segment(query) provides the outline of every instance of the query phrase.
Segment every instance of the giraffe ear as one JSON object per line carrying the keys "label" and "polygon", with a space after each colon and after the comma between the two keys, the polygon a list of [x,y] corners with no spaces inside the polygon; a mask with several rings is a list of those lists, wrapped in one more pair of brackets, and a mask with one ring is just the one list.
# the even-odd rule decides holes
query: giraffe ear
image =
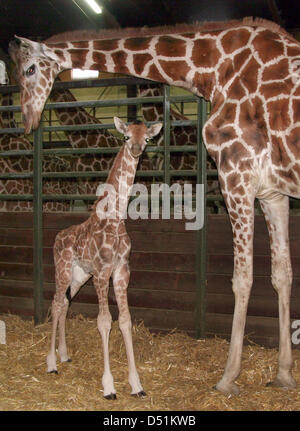
{"label": "giraffe ear", "polygon": [[126,134],[128,130],[128,126],[119,118],[118,117],[114,117],[114,123],[116,127],[116,128],[120,133],[124,135]]}
{"label": "giraffe ear", "polygon": [[41,49],[41,44],[37,42],[35,42],[23,37],[19,37],[15,35],[15,40],[20,47],[22,49],[26,50],[31,54],[35,53],[39,53]]}
{"label": "giraffe ear", "polygon": [[160,131],[163,125],[163,123],[158,123],[151,125],[148,129],[148,133],[150,137],[153,137],[157,135]]}
{"label": "giraffe ear", "polygon": [[57,60],[57,57],[45,44],[29,40],[29,39],[21,37],[19,37],[15,35],[15,41],[20,48],[22,50],[26,52],[31,55],[45,56],[53,60]]}
{"label": "giraffe ear", "polygon": [[38,42],[34,42],[33,40],[27,39],[24,37],[15,36],[14,45],[21,51],[31,56],[38,56],[45,55],[43,47],[43,44]]}

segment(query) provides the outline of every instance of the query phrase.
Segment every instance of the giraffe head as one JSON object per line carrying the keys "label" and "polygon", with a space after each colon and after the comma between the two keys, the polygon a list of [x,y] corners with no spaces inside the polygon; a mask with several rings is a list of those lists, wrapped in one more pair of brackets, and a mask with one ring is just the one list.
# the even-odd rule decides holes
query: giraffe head
{"label": "giraffe head", "polygon": [[141,155],[147,144],[151,139],[159,133],[163,125],[162,123],[157,123],[152,125],[148,127],[143,123],[139,121],[135,121],[135,122],[127,126],[119,117],[114,117],[114,121],[116,128],[120,133],[124,135],[125,143],[133,157],[137,158]]}
{"label": "giraffe head", "polygon": [[25,38],[15,37],[15,40],[10,42],[9,47],[9,52],[12,59],[16,65],[16,77],[20,85],[21,101],[23,115],[23,119],[25,127],[25,133],[30,133],[31,129],[38,127],[43,109],[46,101],[50,93],[55,78],[60,71],[58,56],[43,43],[34,42]]}

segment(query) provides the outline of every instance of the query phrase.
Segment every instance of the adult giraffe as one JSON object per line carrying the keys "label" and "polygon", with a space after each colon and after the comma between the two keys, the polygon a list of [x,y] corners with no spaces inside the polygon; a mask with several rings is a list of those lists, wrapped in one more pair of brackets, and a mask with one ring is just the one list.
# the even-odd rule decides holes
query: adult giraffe
{"label": "adult giraffe", "polygon": [[74,67],[129,74],[183,87],[211,101],[212,111],[209,119],[203,129],[203,137],[209,153],[216,162],[222,192],[228,209],[233,231],[234,255],[233,290],[235,297],[235,305],[229,354],[224,373],[216,388],[227,394],[237,394],[239,391],[235,381],[239,374],[248,301],[252,284],[253,258],[254,198],[259,198],[266,219],[270,237],[272,261],[272,283],[278,293],[280,329],[279,362],[278,372],[273,384],[292,389],[296,384],[291,374],[292,362],[289,303],[292,278],[288,231],[289,195],[300,199],[300,75],[298,70],[300,55],[300,43],[276,24],[260,19],[245,18],[241,21],[176,26],[172,27],[116,30],[93,33],[76,32],[58,36],[49,43],[39,43],[20,38],[10,44],[10,53],[17,66],[21,93],[21,100],[26,133],[38,125],[42,111],[56,75],[63,70]]}

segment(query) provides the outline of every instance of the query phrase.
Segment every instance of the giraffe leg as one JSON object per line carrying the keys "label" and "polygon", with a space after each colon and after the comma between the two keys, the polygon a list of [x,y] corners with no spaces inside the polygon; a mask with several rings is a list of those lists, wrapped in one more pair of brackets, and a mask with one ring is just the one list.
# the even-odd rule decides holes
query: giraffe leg
{"label": "giraffe leg", "polygon": [[62,362],[71,362],[71,360],[68,355],[66,342],[65,333],[65,323],[68,310],[69,306],[69,305],[64,299],[65,303],[62,309],[60,316],[58,320],[58,332],[59,334],[58,351],[61,363]]}
{"label": "giraffe leg", "polygon": [[[90,274],[85,273],[80,267],[74,266],[72,270],[70,269],[71,265],[69,261],[63,266],[58,264],[56,267],[56,280],[57,290],[52,303],[52,332],[50,350],[47,359],[47,369],[49,373],[57,373],[56,358],[55,350],[57,325],[59,329],[59,338],[58,351],[61,362],[70,362],[70,361],[67,351],[65,336],[65,322],[70,300],[77,292],[82,285],[90,276]],[[59,275],[63,273],[63,278]]]}
{"label": "giraffe leg", "polygon": [[228,395],[239,395],[239,388],[235,382],[240,372],[244,332],[249,297],[252,285],[253,274],[253,233],[254,211],[254,197],[250,202],[247,198],[247,204],[240,205],[231,198],[231,203],[227,203],[228,210],[232,224],[234,248],[234,270],[232,283],[232,287],[235,297],[235,304],[229,353],[224,373],[220,381],[216,384],[216,389]]}
{"label": "giraffe leg", "polygon": [[272,263],[272,284],[274,288],[278,293],[279,309],[280,337],[279,342],[279,355],[278,372],[274,382],[268,384],[288,388],[294,388],[296,383],[292,376],[291,370],[293,365],[291,344],[290,327],[290,297],[292,281],[292,271],[289,246],[288,226],[289,216],[289,197],[279,194],[267,199],[261,200],[261,207],[264,213],[268,228],[270,239]]}
{"label": "giraffe leg", "polygon": [[55,349],[56,341],[56,335],[58,323],[62,316],[66,315],[68,307],[68,301],[65,297],[64,293],[68,287],[64,285],[60,285],[57,287],[57,291],[52,302],[51,315],[52,313],[52,331],[50,349],[49,353],[47,357],[47,370],[49,373],[53,373],[57,374],[56,355]]}
{"label": "giraffe leg", "polygon": [[60,358],[61,362],[72,362],[68,355],[66,342],[65,331],[65,326],[66,318],[70,302],[75,296],[81,287],[91,276],[90,274],[85,272],[79,265],[74,264],[72,267],[72,278],[70,286],[66,290],[64,299],[65,305],[62,310],[61,314],[58,321],[59,335],[58,351]]}
{"label": "giraffe leg", "polygon": [[94,277],[94,283],[98,297],[99,303],[99,312],[97,320],[97,325],[99,332],[101,336],[103,348],[104,366],[104,370],[102,378],[102,383],[104,394],[105,399],[116,399],[116,390],[114,384],[114,380],[110,369],[109,350],[109,338],[111,327],[112,318],[109,309],[108,302],[108,298],[109,280],[111,273],[111,267],[101,271],[100,275]]}
{"label": "giraffe leg", "polygon": [[119,311],[119,326],[123,336],[125,345],[128,363],[129,375],[128,380],[132,390],[131,395],[139,397],[144,397],[146,395],[140,382],[139,376],[136,368],[133,348],[132,335],[132,323],[128,305],[127,294],[127,290],[130,274],[128,262],[120,262],[114,270],[113,275],[113,279],[114,289]]}

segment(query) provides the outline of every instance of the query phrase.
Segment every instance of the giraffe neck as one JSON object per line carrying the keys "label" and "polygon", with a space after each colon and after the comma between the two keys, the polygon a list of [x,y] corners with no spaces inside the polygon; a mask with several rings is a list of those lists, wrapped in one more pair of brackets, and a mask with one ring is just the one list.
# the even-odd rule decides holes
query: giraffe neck
{"label": "giraffe neck", "polygon": [[200,96],[210,98],[215,81],[214,71],[220,56],[216,55],[215,41],[210,34],[201,33],[175,35],[177,34],[149,36],[134,38],[126,38],[107,40],[90,40],[71,42],[58,42],[54,43],[46,42],[45,44],[52,52],[52,57],[56,57],[60,67],[60,71],[72,68],[91,69],[105,72],[126,74],[186,88]]}
{"label": "giraffe neck", "polygon": [[[97,147],[115,147],[120,145],[118,139],[106,129],[97,129],[99,130],[83,131],[67,131],[66,133],[73,148]],[[76,125],[101,123],[98,119],[87,113],[86,109],[79,107],[74,108],[56,108],[55,113],[61,125]],[[77,100],[69,90],[63,90],[53,89],[50,95],[51,100],[55,102],[72,102]]]}
{"label": "giraffe neck", "polygon": [[[121,148],[115,159],[112,167],[109,172],[106,184],[113,186],[116,192],[116,202],[117,218],[122,218],[122,216],[127,209],[128,201],[132,185],[133,185],[134,181],[139,158],[133,157],[125,144]],[[102,199],[102,194],[100,196],[93,206],[94,211],[98,202]]]}
{"label": "giraffe neck", "polygon": [[[92,69],[105,72],[126,74],[148,79],[158,82],[185,88],[197,95],[211,101],[214,107],[219,106],[227,99],[248,99],[256,90],[256,86],[258,69],[278,55],[284,55],[284,47],[279,45],[284,39],[286,44],[298,47],[299,43],[273,22],[257,19],[246,18],[241,21],[198,26],[180,31],[178,27],[162,29],[142,29],[134,33],[115,33],[117,38],[112,37],[104,39],[108,34],[96,35],[59,35],[45,42],[45,52],[54,60],[61,70],[77,67],[84,69]],[[267,37],[268,43],[264,42]]]}
{"label": "giraffe neck", "polygon": [[[14,118],[14,112],[2,111],[0,115],[1,123],[2,128],[15,128],[18,126],[17,125]],[[4,106],[8,106],[13,105],[13,97],[12,93],[2,93],[1,98],[2,98],[1,105]]]}
{"label": "giraffe neck", "polygon": [[[68,125],[87,124],[94,123],[95,119],[90,115],[86,111],[86,110],[80,107],[74,108],[56,108],[55,112],[61,124]],[[70,91],[66,90],[53,89],[50,95],[51,100],[54,102],[75,102],[76,100]]]}

